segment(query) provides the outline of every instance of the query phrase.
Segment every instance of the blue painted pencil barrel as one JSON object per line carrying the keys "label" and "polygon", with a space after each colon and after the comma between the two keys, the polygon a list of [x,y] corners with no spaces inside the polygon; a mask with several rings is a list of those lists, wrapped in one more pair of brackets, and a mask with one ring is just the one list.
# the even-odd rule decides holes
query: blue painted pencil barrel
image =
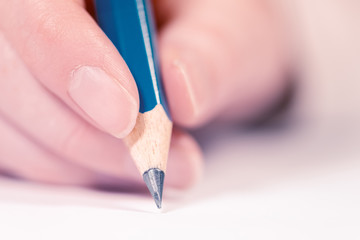
{"label": "blue painted pencil barrel", "polygon": [[99,25],[116,47],[127,64],[131,72],[135,79],[138,88],[140,99],[140,112],[144,113],[151,110],[158,104],[162,104],[170,119],[165,94],[163,90],[156,47],[156,37],[154,20],[150,2],[146,0],[95,0],[96,13]]}

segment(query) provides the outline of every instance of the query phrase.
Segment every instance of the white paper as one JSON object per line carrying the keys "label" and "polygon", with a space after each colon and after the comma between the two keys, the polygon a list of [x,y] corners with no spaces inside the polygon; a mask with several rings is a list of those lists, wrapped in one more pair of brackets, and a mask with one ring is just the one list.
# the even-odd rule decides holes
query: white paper
{"label": "white paper", "polygon": [[[338,150],[336,141],[327,141],[325,151],[317,146],[322,141],[310,139],[304,135],[286,130],[275,130],[271,128],[267,131],[245,132],[228,129],[206,135],[214,137],[203,143],[207,161],[204,179],[198,186],[187,192],[176,192],[165,188],[164,205],[163,211],[158,211],[149,195],[103,192],[87,189],[47,186],[3,180],[0,184],[0,213],[1,239],[95,239],[213,239],[217,238],[226,239],[358,239],[360,235],[359,231],[360,217],[360,171],[359,152],[355,145],[349,144],[347,148]],[[336,144],[332,149],[331,143]]]}

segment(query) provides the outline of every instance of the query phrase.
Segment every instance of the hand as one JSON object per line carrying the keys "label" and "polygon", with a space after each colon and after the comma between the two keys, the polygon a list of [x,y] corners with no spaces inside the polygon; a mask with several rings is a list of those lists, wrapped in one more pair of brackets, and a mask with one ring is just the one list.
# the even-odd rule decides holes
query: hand
{"label": "hand", "polygon": [[[125,63],[115,48],[86,10],[84,1],[64,0],[0,0],[0,168],[4,171],[21,178],[49,183],[90,185],[99,184],[121,184],[127,181],[142,181],[141,177],[130,159],[128,152],[120,138],[126,135],[132,130],[138,113],[139,103],[136,85]],[[166,182],[173,186],[184,187],[196,180],[201,169],[201,157],[198,147],[192,138],[178,130],[173,135]]]}
{"label": "hand", "polygon": [[[127,180],[141,180],[131,161],[120,138],[128,134],[134,126],[138,108],[138,96],[134,81],[122,58],[85,9],[84,1],[66,0],[18,0],[10,1],[0,0],[0,31],[3,35],[0,44],[4,53],[6,66],[0,72],[0,126],[2,134],[0,138],[0,166],[7,171],[27,179],[56,183],[85,184],[97,184]],[[160,24],[159,46],[164,82],[175,124],[187,127],[199,126],[219,116],[243,120],[254,117],[275,104],[286,85],[283,76],[287,62],[282,33],[279,22],[265,1],[209,0],[154,1]],[[181,132],[175,132],[172,143],[166,181],[173,186],[183,187],[190,185],[199,177],[201,170],[201,155],[197,145],[191,137]],[[8,40],[12,49],[8,47],[4,38]]]}

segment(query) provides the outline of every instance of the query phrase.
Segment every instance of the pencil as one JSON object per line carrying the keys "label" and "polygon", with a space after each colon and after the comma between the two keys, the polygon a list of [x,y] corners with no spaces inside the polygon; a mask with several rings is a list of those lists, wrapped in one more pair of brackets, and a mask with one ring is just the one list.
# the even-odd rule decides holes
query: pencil
{"label": "pencil", "polygon": [[156,48],[156,41],[155,26],[150,2],[146,0],[95,0],[96,15],[100,26],[119,51],[127,64],[136,82],[138,88],[140,100],[140,106],[139,113],[136,124],[132,132],[125,139],[131,155],[150,192],[151,193],[158,208],[161,208],[163,187],[172,129],[172,123],[162,85]]}

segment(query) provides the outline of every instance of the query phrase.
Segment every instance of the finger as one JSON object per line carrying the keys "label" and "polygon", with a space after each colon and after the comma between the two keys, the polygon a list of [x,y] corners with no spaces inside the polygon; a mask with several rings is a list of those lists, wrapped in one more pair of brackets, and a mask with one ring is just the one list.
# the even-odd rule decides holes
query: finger
{"label": "finger", "polygon": [[113,45],[78,1],[68,0],[54,0],[50,1],[42,0],[15,0],[11,1],[0,1],[0,29],[26,64],[34,76],[48,89],[80,115],[99,128],[117,137],[122,137],[128,134],[135,124],[139,106],[137,89],[132,76],[125,63]]}
{"label": "finger", "polygon": [[[197,126],[206,122],[223,113],[225,109],[229,108],[243,119],[252,117],[275,103],[279,95],[285,87],[283,75],[286,62],[283,40],[277,20],[272,14],[271,9],[266,5],[266,1],[208,0],[186,1],[177,2],[173,15],[163,26],[160,33],[160,44],[161,60],[165,86],[168,93],[169,102],[175,122],[184,126]],[[160,4],[164,1],[155,1]]]}
{"label": "finger", "polygon": [[[27,138],[0,117],[0,131],[2,134],[0,141],[2,148],[0,152],[0,168],[17,176],[24,179],[54,184],[92,185],[103,184],[116,186],[121,185],[124,178],[119,179],[119,176],[108,176],[94,173],[78,166],[65,161],[52,153],[42,149]],[[190,136],[175,130],[172,141],[168,167],[166,185],[171,187],[180,188],[190,187],[199,180],[202,174],[202,157],[199,148],[196,143]],[[126,180],[141,183],[140,178],[131,178]]]}
{"label": "finger", "polygon": [[[125,180],[142,183],[141,177],[131,159],[125,146],[122,141],[98,130],[85,122],[70,111],[44,89],[40,87],[26,69],[19,59],[0,36],[0,72],[0,112],[4,115],[25,134],[43,148],[74,164],[90,170],[100,175],[108,176],[102,179],[113,178],[113,184],[116,185]],[[171,147],[168,174],[170,185],[179,187],[189,186],[198,179],[201,171],[201,156],[200,151],[196,144],[189,136],[175,132],[173,138]],[[99,178],[98,181],[104,182]]]}
{"label": "finger", "polygon": [[10,125],[0,116],[0,130],[1,134],[0,141],[1,148],[0,151],[0,167],[10,173],[21,178],[29,180],[57,184],[91,185],[95,180],[94,174],[87,170],[62,160],[55,155],[48,151],[44,151],[36,145],[29,139],[25,137],[17,130]]}
{"label": "finger", "polygon": [[172,187],[179,188],[186,188],[190,187],[199,182],[202,177],[203,169],[203,157],[200,148],[194,139],[190,135],[183,132],[179,130],[174,130],[172,138],[170,150],[167,170],[166,177],[166,184]]}
{"label": "finger", "polygon": [[10,120],[27,135],[47,149],[64,158],[100,173],[115,175],[120,175],[127,170],[123,163],[130,158],[124,145],[121,140],[108,135],[88,124],[67,107],[45,89],[40,86],[26,68],[20,59],[10,47],[7,41],[2,38],[0,33],[0,87],[1,91],[0,98],[0,112]]}

